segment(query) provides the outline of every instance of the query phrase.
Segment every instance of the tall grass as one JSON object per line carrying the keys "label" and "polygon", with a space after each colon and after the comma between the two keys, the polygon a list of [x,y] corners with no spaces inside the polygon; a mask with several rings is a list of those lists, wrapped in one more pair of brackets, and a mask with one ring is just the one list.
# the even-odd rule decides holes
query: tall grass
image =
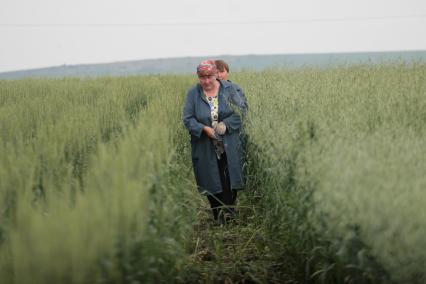
{"label": "tall grass", "polygon": [[425,158],[426,88],[426,65],[407,65],[359,66],[323,70],[307,69],[296,71],[277,72],[271,71],[258,74],[256,78],[243,74],[237,79],[247,90],[251,104],[249,133],[251,138],[252,182],[264,207],[265,225],[272,237],[282,237],[282,241],[289,243],[302,263],[308,281],[317,281],[325,283],[377,283],[381,282],[414,283],[425,283],[424,266],[426,262],[424,236],[425,218],[424,195],[426,162]]}
{"label": "tall grass", "polygon": [[[191,254],[197,247],[191,238],[201,200],[195,188],[190,160],[189,137],[181,122],[181,113],[186,91],[196,80],[186,76],[152,76],[120,78],[0,81],[0,278],[7,283],[144,283],[197,281],[197,271],[208,273],[203,269],[191,271]],[[305,282],[340,283],[426,283],[424,269],[426,261],[424,191],[425,181],[426,66],[422,64],[400,65],[353,66],[323,69],[274,70],[233,74],[233,79],[245,88],[250,105],[246,129],[248,136],[247,190],[240,200],[257,206],[250,217],[258,228],[245,227],[251,237],[240,239],[251,244],[259,239],[259,251],[268,251],[268,258],[299,263],[299,273]],[[261,268],[262,279],[268,279],[268,271]],[[207,273],[203,279],[219,279]]]}
{"label": "tall grass", "polygon": [[177,96],[171,94],[184,93],[188,83],[184,80],[171,86],[173,81],[151,78],[80,80],[75,79],[7,82],[0,82],[1,100],[1,184],[0,199],[3,204],[1,215],[0,275],[4,283],[80,283],[85,282],[130,283],[174,280],[184,260],[185,234],[190,228],[193,207],[181,206],[195,191],[185,175],[179,175],[176,141],[184,137],[179,118],[183,95]]}

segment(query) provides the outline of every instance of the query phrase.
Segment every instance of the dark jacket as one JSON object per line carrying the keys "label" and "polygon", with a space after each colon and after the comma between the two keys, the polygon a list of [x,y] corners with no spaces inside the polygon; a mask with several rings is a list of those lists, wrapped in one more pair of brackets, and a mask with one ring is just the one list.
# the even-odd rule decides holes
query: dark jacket
{"label": "dark jacket", "polygon": [[237,84],[236,84],[229,80],[227,80],[228,83],[232,84],[233,89],[235,89],[232,91],[231,100],[241,109],[243,116],[243,120],[246,116],[248,111],[248,106],[246,97],[244,92],[242,88]]}
{"label": "dark jacket", "polygon": [[[183,112],[183,121],[191,136],[192,159],[194,172],[199,191],[203,194],[214,194],[222,191],[216,154],[211,139],[202,131],[205,125],[212,127],[210,107],[203,93],[202,87],[198,84],[189,90],[187,96]],[[240,135],[242,124],[239,108],[233,101],[232,95],[235,90],[230,82],[224,81],[220,81],[220,87],[218,96],[219,104],[219,120],[225,123],[227,130],[223,137],[231,185],[231,189],[241,189],[243,186],[243,173],[242,169],[243,157]]]}

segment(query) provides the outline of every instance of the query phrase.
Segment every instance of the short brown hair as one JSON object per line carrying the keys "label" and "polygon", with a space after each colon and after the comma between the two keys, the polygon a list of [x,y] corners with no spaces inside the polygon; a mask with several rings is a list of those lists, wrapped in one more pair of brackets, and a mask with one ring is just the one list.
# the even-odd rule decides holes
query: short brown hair
{"label": "short brown hair", "polygon": [[215,64],[217,69],[221,72],[225,71],[226,70],[229,74],[229,67],[227,63],[225,61],[221,60],[215,60]]}

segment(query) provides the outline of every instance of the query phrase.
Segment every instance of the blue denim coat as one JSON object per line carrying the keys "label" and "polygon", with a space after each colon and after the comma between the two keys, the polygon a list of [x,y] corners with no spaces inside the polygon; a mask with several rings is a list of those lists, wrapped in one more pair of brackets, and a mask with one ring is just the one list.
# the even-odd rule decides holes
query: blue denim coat
{"label": "blue denim coat", "polygon": [[[210,107],[204,95],[199,83],[188,91],[183,113],[183,121],[190,134],[191,138],[192,160],[195,178],[200,193],[205,194],[214,194],[222,191],[216,153],[212,141],[202,130],[205,125],[212,127]],[[241,143],[240,134],[242,128],[241,111],[241,106],[238,105],[238,98],[232,83],[225,81],[220,81],[220,85],[218,97],[219,105],[219,120],[225,123],[227,130],[223,137],[229,173],[231,189],[243,189],[243,151]]]}
{"label": "blue denim coat", "polygon": [[231,84],[233,85],[234,91],[232,92],[231,99],[240,109],[241,110],[243,115],[243,120],[246,116],[248,111],[248,106],[246,97],[244,92],[242,88],[238,85],[229,80],[226,81]]}

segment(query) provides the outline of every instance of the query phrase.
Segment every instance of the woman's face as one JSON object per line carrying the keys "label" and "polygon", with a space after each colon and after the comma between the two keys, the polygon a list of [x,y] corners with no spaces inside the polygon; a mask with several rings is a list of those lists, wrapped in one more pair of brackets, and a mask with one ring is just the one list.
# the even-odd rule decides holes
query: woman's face
{"label": "woman's face", "polygon": [[218,70],[218,78],[221,80],[228,80],[228,73],[225,68],[223,71]]}
{"label": "woman's face", "polygon": [[217,77],[216,75],[200,75],[198,76],[201,87],[202,85],[203,90],[208,91],[213,90],[215,86],[215,84]]}

